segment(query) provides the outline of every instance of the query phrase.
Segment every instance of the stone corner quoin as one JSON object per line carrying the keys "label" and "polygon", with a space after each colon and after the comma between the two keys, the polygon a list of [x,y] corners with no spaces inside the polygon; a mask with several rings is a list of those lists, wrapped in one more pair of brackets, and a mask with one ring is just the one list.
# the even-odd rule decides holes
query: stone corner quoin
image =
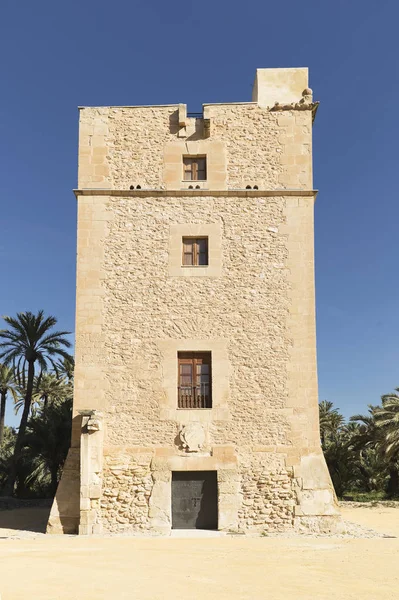
{"label": "stone corner quoin", "polygon": [[317,394],[313,229],[312,127],[318,103],[314,103],[306,69],[257,69],[252,101],[204,105],[202,114],[190,114],[185,105],[80,108],[79,134],[77,293],[76,300],[76,361],[72,442],[48,522],[48,532],[88,534],[131,531],[168,533],[173,528],[205,528],[235,531],[332,530],[339,517],[336,498],[320,446]]}

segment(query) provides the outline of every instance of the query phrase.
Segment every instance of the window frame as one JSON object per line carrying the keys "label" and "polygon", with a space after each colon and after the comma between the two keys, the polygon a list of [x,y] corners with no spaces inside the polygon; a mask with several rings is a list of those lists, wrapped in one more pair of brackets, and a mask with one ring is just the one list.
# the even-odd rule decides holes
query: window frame
{"label": "window frame", "polygon": [[[177,351],[177,410],[207,410],[212,409],[212,351]],[[181,387],[191,387],[193,393],[190,396],[192,404],[203,403],[206,405],[202,406],[183,406],[180,393]],[[181,382],[181,376],[185,376],[181,372],[181,365],[191,365],[191,385],[183,385]],[[201,380],[198,385],[197,379],[198,375],[201,379],[202,374],[197,374],[197,366],[208,365],[208,382],[204,384]],[[208,385],[208,394],[202,394],[201,385]],[[200,395],[199,402],[197,399],[197,391],[199,385]]]}
{"label": "window frame", "polygon": [[[182,267],[209,267],[209,236],[182,236]],[[206,240],[206,252],[201,252],[199,241],[202,240]],[[185,264],[185,254],[192,254],[192,264]],[[192,242],[193,249],[191,253],[185,251],[185,245],[188,244],[188,241]],[[205,254],[206,258],[206,262],[200,265],[200,260],[201,254]]]}
{"label": "window frame", "polygon": [[[207,181],[207,159],[206,155],[183,155],[183,182],[194,181]],[[200,169],[199,166],[199,161],[204,161],[203,163],[204,167]],[[201,178],[198,177],[199,172],[203,172],[205,177]],[[187,165],[191,165],[191,169],[186,169]],[[186,178],[186,173],[190,174],[190,178]]]}

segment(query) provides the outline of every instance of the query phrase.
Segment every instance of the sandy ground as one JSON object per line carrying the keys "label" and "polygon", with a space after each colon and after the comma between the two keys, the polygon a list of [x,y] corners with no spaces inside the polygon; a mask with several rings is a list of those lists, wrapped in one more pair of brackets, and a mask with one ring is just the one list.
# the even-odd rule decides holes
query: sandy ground
{"label": "sandy ground", "polygon": [[[236,600],[240,599],[295,600],[376,600],[399,599],[399,508],[343,508],[344,518],[395,537],[360,539],[315,537],[275,538],[270,537],[248,538],[237,536],[186,538],[157,538],[45,536],[38,533],[44,525],[48,511],[40,508],[34,508],[0,512],[0,600],[120,600],[124,599],[145,600]],[[21,534],[23,528],[32,530]]]}

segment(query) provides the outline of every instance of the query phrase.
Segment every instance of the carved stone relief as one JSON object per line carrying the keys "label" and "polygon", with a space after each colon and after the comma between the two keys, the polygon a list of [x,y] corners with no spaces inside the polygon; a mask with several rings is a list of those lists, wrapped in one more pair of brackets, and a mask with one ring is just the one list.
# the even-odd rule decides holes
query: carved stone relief
{"label": "carved stone relief", "polygon": [[203,426],[199,423],[191,422],[181,428],[179,435],[182,446],[187,452],[198,452],[204,447],[206,435]]}

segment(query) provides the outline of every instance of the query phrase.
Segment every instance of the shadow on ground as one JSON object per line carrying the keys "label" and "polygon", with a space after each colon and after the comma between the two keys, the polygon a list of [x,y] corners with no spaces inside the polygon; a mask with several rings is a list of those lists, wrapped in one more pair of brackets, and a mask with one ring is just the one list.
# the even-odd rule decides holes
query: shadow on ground
{"label": "shadow on ground", "polygon": [[6,533],[7,530],[18,531],[28,531],[38,533],[45,533],[51,507],[50,502],[46,501],[41,505],[37,506],[25,506],[9,509],[0,510],[0,537],[7,537]]}

